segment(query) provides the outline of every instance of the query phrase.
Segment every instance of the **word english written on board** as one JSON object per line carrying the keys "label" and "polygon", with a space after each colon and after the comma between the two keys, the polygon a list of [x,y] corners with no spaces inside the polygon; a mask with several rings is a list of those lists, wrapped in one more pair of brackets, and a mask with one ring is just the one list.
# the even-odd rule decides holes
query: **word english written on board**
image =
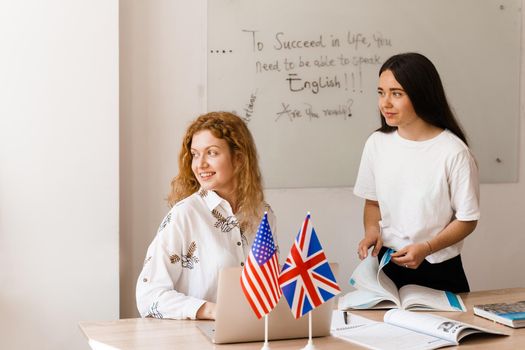
{"label": "word english written on board", "polygon": [[[244,41],[252,52],[254,58],[252,72],[255,76],[255,81],[282,88],[274,91],[285,92],[275,101],[275,110],[274,121],[293,121],[298,119],[313,120],[329,117],[340,117],[346,120],[352,116],[352,106],[359,95],[363,93],[364,74],[377,74],[377,69],[384,61],[383,51],[392,49],[392,39],[379,32],[367,34],[348,30],[340,35],[321,33],[309,36],[302,34],[300,38],[282,31],[269,34],[253,29],[242,29]],[[243,119],[249,123],[254,115],[258,89],[251,92],[243,111]]]}

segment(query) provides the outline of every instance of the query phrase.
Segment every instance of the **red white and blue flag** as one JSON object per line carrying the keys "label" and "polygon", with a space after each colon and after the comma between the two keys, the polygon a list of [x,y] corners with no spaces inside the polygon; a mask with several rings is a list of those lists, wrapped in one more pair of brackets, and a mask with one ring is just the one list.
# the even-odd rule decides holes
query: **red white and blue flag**
{"label": "red white and blue flag", "polygon": [[265,213],[257,232],[249,255],[247,259],[241,275],[241,286],[244,294],[249,304],[258,318],[268,314],[277,304],[282,294],[278,284],[279,267],[276,248],[266,213]]}
{"label": "red white and blue flag", "polygon": [[330,267],[319,240],[313,227],[310,222],[310,214],[308,214],[300,230],[292,247],[279,277],[279,284],[286,299],[295,318],[299,318],[328,300],[340,293],[340,288]]}

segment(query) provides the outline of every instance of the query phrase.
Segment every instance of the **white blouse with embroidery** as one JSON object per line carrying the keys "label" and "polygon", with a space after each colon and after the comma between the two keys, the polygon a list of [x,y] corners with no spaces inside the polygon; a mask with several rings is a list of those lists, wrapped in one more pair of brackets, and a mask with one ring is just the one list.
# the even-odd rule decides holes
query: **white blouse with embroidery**
{"label": "white blouse with embroidery", "polygon": [[[178,319],[195,319],[198,309],[207,301],[216,302],[216,295],[219,271],[225,267],[243,266],[254,238],[257,228],[245,235],[240,231],[239,224],[232,211],[230,204],[212,191],[200,190],[176,204],[165,217],[147,251],[145,262],[137,282],[136,291],[137,307],[142,317],[148,317]],[[276,243],[275,217],[268,205],[268,218]]]}

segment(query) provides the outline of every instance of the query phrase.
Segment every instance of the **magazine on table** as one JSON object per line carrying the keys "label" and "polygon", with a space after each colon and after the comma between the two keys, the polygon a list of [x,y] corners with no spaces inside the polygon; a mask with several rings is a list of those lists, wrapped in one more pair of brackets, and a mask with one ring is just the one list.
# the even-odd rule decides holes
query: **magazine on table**
{"label": "magazine on table", "polygon": [[465,312],[466,309],[461,297],[452,292],[439,290],[412,284],[403,286],[398,290],[395,284],[382,270],[384,266],[390,262],[393,250],[389,249],[382,257],[380,262],[370,254],[359,264],[352,274],[350,279],[350,283],[356,290],[348,293],[339,299],[338,307],[340,310],[361,309],[379,309],[398,308],[412,310],[459,311]]}
{"label": "magazine on table", "polygon": [[384,322],[378,322],[344,311],[335,311],[332,320],[331,335],[371,349],[384,350],[396,349],[413,350],[427,350],[450,346],[458,345],[461,340],[470,335],[477,334],[508,335],[501,332],[468,324],[433,314],[407,311],[400,309],[393,309],[386,312],[384,316]]}

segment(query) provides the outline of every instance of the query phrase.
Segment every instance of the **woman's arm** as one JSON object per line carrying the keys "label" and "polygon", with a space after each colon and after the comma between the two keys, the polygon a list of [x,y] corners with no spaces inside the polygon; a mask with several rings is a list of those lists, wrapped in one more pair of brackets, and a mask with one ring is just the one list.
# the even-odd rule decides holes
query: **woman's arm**
{"label": "woman's arm", "polygon": [[[198,318],[198,310],[205,304],[205,300],[198,299],[175,290],[174,286],[182,273],[181,263],[178,256],[171,256],[161,235],[157,235],[148,249],[146,261],[144,266],[139,276],[136,287],[136,295],[137,307],[142,317],[166,318],[175,319],[193,319]],[[178,251],[181,249],[173,249],[173,251]]]}
{"label": "woman's arm", "polygon": [[375,248],[372,251],[372,256],[377,256],[383,244],[381,234],[379,223],[381,219],[381,215],[378,202],[376,201],[366,199],[364,207],[364,216],[363,220],[364,222],[365,236],[360,242],[358,246],[358,253],[360,260],[365,259],[368,255],[368,250],[372,245]]}
{"label": "woman's arm", "polygon": [[207,301],[184,294],[174,288],[184,272],[181,263],[183,247],[182,248],[181,229],[175,222],[174,215],[171,215],[171,220],[165,220],[161,226],[161,228],[147,250],[146,260],[137,282],[136,289],[136,295],[137,307],[142,317],[148,317],[178,319],[193,319],[201,317],[208,318],[214,316],[214,304],[204,306]]}
{"label": "woman's arm", "polygon": [[473,232],[477,225],[477,220],[473,221],[460,221],[456,219],[451,222],[439,233],[433,238],[427,241],[412,244],[405,247],[392,254],[392,261],[401,266],[415,269],[422,263],[426,256],[457,243],[466,238],[469,234]]}

